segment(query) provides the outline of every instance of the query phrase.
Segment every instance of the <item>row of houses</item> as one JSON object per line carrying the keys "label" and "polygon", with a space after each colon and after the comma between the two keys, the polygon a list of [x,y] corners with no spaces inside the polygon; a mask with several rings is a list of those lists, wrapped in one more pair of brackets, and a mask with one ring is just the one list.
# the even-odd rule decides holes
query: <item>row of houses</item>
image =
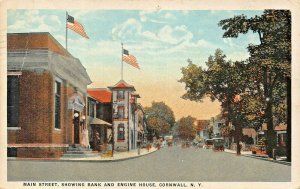
{"label": "row of houses", "polygon": [[[221,128],[225,126],[225,121],[221,116],[217,116],[207,120],[197,120],[196,124],[197,136],[205,140],[210,138],[217,137],[222,137],[225,139],[225,145],[229,148],[230,148],[230,144],[234,143],[234,138],[231,133],[227,136],[223,137],[221,131]],[[266,137],[265,136],[267,130],[267,126],[266,124],[262,124],[261,128],[257,131],[253,128],[243,128],[242,131],[243,136],[243,140],[245,143],[254,144],[258,144],[259,140],[260,140]],[[287,125],[282,123],[275,126],[274,130],[277,134],[277,142],[278,146],[286,146],[286,135]],[[234,130],[234,126],[229,123],[229,126],[232,131]]]}
{"label": "row of houses", "polygon": [[138,102],[139,96],[133,86],[121,80],[114,85],[104,88],[86,88],[92,82],[86,70],[79,60],[71,54],[49,33],[12,33],[7,35],[7,120],[8,156],[25,157],[61,157],[71,147],[84,147],[99,151],[104,149],[126,151],[137,148],[139,143],[145,140],[147,132],[144,110]]}

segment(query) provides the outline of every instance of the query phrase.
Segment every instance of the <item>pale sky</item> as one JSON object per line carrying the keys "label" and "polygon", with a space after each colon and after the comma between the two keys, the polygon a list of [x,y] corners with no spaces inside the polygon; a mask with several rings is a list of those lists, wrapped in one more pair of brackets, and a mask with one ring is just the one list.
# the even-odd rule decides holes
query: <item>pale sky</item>
{"label": "pale sky", "polygon": [[65,47],[65,23],[66,11],[85,27],[86,32],[91,39],[87,40],[71,30],[68,31],[68,51],[75,57],[79,58],[86,69],[93,83],[89,87],[103,87],[112,86],[121,79],[121,43],[124,43],[124,48],[137,58],[141,68],[140,70],[124,63],[124,80],[135,87],[141,97],[139,101],[144,107],[151,105],[151,101],[163,101],[174,110],[176,119],[190,115],[198,119],[207,119],[218,114],[220,110],[220,105],[207,99],[202,103],[193,102],[179,98],[185,93],[184,84],[177,82],[182,77],[180,68],[188,65],[186,60],[190,58],[194,63],[205,67],[205,63],[209,55],[212,55],[217,48],[223,50],[229,60],[245,60],[249,55],[246,48],[249,43],[258,44],[258,35],[250,33],[245,35],[241,35],[238,39],[222,39],[223,31],[217,24],[220,20],[242,14],[249,16],[260,15],[263,11],[217,11],[209,10],[203,11],[199,10],[195,11],[169,11],[162,10],[158,11],[128,10],[39,10],[8,10],[8,24],[7,29],[9,33],[36,32],[49,32]]}

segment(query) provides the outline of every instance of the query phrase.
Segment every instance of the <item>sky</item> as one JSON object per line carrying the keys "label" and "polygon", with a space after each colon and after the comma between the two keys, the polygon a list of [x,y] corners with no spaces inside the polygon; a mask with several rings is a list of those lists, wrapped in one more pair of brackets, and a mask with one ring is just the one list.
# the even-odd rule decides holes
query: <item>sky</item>
{"label": "sky", "polygon": [[213,55],[216,49],[221,49],[229,60],[243,60],[249,57],[247,49],[248,44],[259,44],[258,35],[250,32],[237,38],[222,38],[224,31],[217,25],[220,20],[243,14],[249,17],[262,14],[262,10],[233,11],[229,10],[222,11],[208,10],[155,10],[151,11],[137,10],[19,10],[7,10],[7,27],[8,33],[38,32],[49,32],[59,43],[65,47],[65,30],[66,11],[84,26],[89,39],[83,38],[72,30],[68,30],[68,50],[74,57],[79,58],[93,82],[88,88],[114,86],[121,78],[121,42],[130,53],[136,57],[141,69],[139,70],[129,65],[124,62],[124,80],[128,83],[135,86],[136,92],[142,97],[138,100],[144,107],[151,106],[151,102],[165,102],[174,112],[176,119],[190,115],[198,119],[208,119],[220,113],[220,104],[206,99],[201,103],[182,99],[181,97],[185,92],[184,84],[177,81],[182,77],[181,68],[188,65],[187,59],[191,59],[195,64],[205,67],[205,63],[210,55]]}

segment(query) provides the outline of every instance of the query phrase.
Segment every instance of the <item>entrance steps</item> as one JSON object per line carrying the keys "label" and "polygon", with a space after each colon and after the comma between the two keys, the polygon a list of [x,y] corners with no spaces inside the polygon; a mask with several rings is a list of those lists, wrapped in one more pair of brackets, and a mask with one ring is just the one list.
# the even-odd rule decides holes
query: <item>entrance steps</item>
{"label": "entrance steps", "polygon": [[93,157],[100,156],[100,153],[97,151],[92,151],[92,149],[86,148],[79,145],[74,145],[76,146],[69,146],[67,150],[63,155],[61,158],[62,159],[79,158]]}

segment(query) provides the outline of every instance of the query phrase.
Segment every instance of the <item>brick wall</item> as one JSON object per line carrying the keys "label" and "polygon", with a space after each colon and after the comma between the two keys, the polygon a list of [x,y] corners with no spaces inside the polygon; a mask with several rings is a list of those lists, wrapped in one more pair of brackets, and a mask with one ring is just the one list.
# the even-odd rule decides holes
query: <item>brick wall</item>
{"label": "brick wall", "polygon": [[63,90],[62,90],[64,94],[64,108],[66,111],[63,112],[63,115],[62,115],[66,126],[65,129],[64,135],[65,143],[69,144],[73,144],[74,142],[74,135],[73,118],[73,110],[67,110],[68,109],[68,98],[72,96],[74,94],[75,90],[73,86],[68,83],[65,83],[64,87],[63,85]]}
{"label": "brick wall", "polygon": [[[67,127],[71,127],[66,120],[67,109],[66,87],[62,87],[61,116],[61,129],[59,130],[54,129],[54,79],[51,73],[46,71],[40,72],[23,71],[20,77],[20,109],[19,124],[20,130],[8,130],[8,143],[13,144],[44,143],[65,144],[66,140],[64,136],[68,135],[65,128]],[[28,147],[26,148],[18,148],[17,153],[19,157],[53,157],[61,154],[63,150],[52,148],[32,148]]]}
{"label": "brick wall", "polygon": [[32,72],[24,71],[20,77],[20,112],[19,125],[21,128],[19,137],[17,139],[16,143],[52,143],[51,134],[52,136],[52,128],[54,124],[53,109],[54,104],[53,93],[53,79],[52,75],[48,72]]}
{"label": "brick wall", "polygon": [[[20,77],[20,105],[19,124],[20,130],[8,130],[8,144],[26,144],[30,143],[35,144],[72,144],[74,143],[73,110],[68,110],[68,100],[75,92],[75,88],[67,82],[63,80],[61,87],[61,129],[54,129],[54,83],[55,79],[52,74],[47,71],[41,71],[37,72],[23,71]],[[65,149],[61,148],[45,147],[40,148],[38,147],[19,147],[17,151],[18,157],[55,157],[60,156]],[[82,141],[81,125],[80,127],[79,131],[80,141]],[[82,113],[83,113],[87,110],[85,107]]]}
{"label": "brick wall", "polygon": [[20,131],[21,130],[8,130],[7,133],[7,139],[9,144],[12,143],[16,143],[17,139],[18,135],[19,137]]}
{"label": "brick wall", "polygon": [[8,51],[24,49],[48,49],[59,54],[66,56],[70,56],[58,42],[48,33],[39,33],[29,34],[25,33],[23,34],[8,34],[7,47]]}

